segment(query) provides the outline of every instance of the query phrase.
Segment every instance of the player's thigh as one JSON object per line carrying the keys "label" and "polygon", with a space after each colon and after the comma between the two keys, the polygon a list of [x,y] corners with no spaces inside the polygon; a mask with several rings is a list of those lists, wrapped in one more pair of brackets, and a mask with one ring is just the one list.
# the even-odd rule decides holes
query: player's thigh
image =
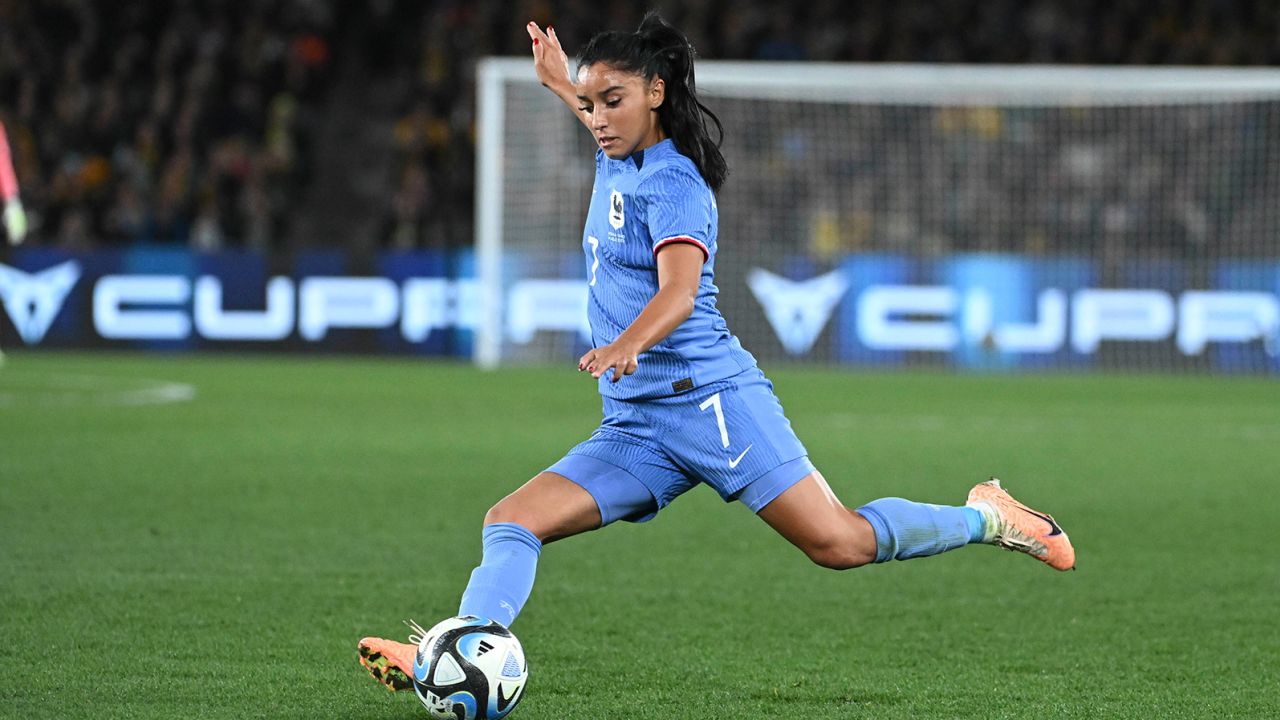
{"label": "player's thigh", "polygon": [[815,470],[784,491],[758,511],[758,516],[816,563],[825,567],[840,569],[856,567],[873,562],[876,556],[876,542],[873,528],[862,516],[846,507],[836,496],[821,474]]}
{"label": "player's thigh", "polygon": [[597,529],[601,526],[601,515],[594,497],[580,485],[557,473],[543,471],[494,505],[485,516],[485,524],[514,523],[523,526],[545,543]]}
{"label": "player's thigh", "polygon": [[[669,453],[695,476],[713,488],[727,501],[747,498],[742,495],[748,487],[763,479],[776,486],[764,499],[769,500],[815,469],[807,458],[807,451],[795,434],[769,382],[759,370],[753,369],[731,378],[711,384],[684,395],[656,402],[646,411],[668,430],[665,441]],[[757,512],[759,505],[750,508]]]}
{"label": "player's thigh", "polygon": [[495,506],[486,518],[486,522],[514,522],[524,525],[545,542],[596,529],[620,520],[643,522],[652,518],[663,507],[692,486],[693,482],[662,453],[636,436],[609,426],[620,424],[613,415],[588,439],[574,447],[562,458]]}

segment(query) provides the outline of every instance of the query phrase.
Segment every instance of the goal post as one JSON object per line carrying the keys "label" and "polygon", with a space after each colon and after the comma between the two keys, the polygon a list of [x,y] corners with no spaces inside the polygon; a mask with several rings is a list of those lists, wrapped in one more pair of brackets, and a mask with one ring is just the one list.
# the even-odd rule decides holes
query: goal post
{"label": "goal post", "polygon": [[[729,178],[719,195],[718,303],[734,332],[762,362],[950,368],[986,371],[1033,369],[1280,373],[1280,71],[1270,69],[698,62],[698,93],[724,124]],[[580,238],[592,184],[592,139],[560,101],[539,85],[529,59],[488,58],[478,64],[476,248],[480,309],[473,355],[478,365],[571,361],[587,346],[585,269]]]}

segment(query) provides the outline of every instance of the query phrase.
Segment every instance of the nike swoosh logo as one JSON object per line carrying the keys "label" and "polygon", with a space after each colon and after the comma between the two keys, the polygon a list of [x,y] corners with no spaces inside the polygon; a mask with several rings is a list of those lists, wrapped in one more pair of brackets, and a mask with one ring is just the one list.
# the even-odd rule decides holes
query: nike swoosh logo
{"label": "nike swoosh logo", "polygon": [[508,707],[520,693],[519,687],[516,692],[510,697],[504,697],[504,687],[500,682],[498,689],[498,693],[496,709],[500,715],[506,711]]}
{"label": "nike swoosh logo", "polygon": [[1047,522],[1051,527],[1051,531],[1048,536],[1052,536],[1062,534],[1062,530],[1050,516],[1023,507],[1022,509],[1032,515]]}
{"label": "nike swoosh logo", "polygon": [[734,470],[743,458],[751,449],[753,445],[749,445],[738,457],[733,460],[729,462],[729,468]]}

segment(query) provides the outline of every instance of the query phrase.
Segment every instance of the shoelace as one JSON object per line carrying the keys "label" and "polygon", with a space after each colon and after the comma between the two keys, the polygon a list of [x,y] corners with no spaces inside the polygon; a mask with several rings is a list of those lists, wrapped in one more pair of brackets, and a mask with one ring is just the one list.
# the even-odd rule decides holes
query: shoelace
{"label": "shoelace", "polygon": [[413,620],[411,619],[403,621],[414,632],[409,635],[408,638],[412,644],[416,646],[420,645],[427,633],[420,625]]}
{"label": "shoelace", "polygon": [[408,625],[408,628],[414,631],[408,635],[408,642],[415,644],[422,644],[422,638],[426,638],[426,630],[422,629],[422,625],[417,624],[412,619],[408,620],[404,620],[404,624]]}

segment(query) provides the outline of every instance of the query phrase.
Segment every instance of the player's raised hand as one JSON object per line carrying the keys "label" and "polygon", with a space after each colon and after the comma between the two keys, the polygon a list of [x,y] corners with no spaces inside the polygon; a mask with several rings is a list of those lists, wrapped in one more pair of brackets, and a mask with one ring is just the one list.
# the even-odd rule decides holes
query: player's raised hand
{"label": "player's raised hand", "polygon": [[534,59],[535,70],[541,83],[550,89],[557,90],[573,84],[569,73],[567,57],[551,25],[545,33],[535,22],[530,22],[525,26],[532,41],[532,51]]}

